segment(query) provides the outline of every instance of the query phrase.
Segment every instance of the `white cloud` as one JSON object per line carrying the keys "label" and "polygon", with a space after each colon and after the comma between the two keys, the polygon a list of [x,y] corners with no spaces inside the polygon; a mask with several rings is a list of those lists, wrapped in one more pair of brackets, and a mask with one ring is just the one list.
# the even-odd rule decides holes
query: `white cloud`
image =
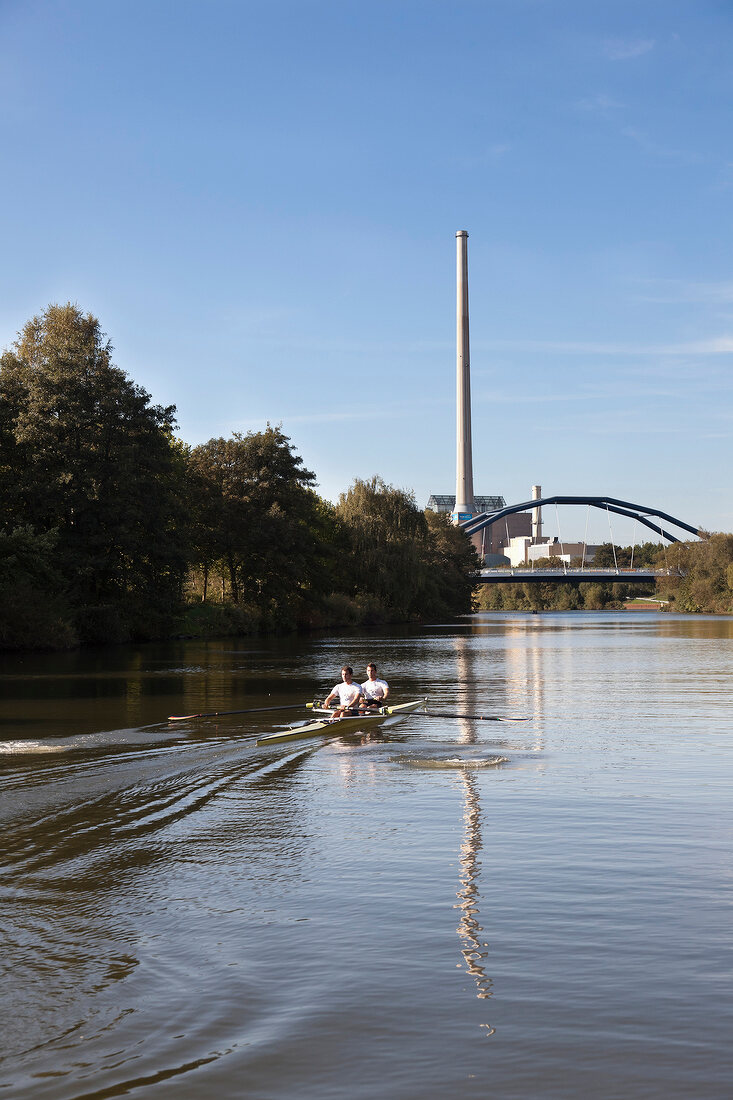
{"label": "white cloud", "polygon": [[531,340],[502,340],[482,342],[475,345],[474,351],[480,349],[489,351],[493,349],[558,352],[573,354],[633,356],[654,356],[717,355],[733,353],[733,335],[722,335],[696,341],[667,344],[617,343]]}
{"label": "white cloud", "polygon": [[[473,401],[478,406],[485,404],[516,405],[523,407],[533,405],[543,406],[549,403],[567,405],[588,402],[604,402],[604,415],[609,409],[609,403],[637,402],[650,400],[669,403],[684,400],[688,408],[690,403],[690,393],[684,377],[665,377],[661,372],[617,369],[609,380],[583,384],[573,388],[561,388],[546,391],[535,388],[497,388],[489,378],[489,389],[484,388],[485,384],[483,376],[480,385],[475,387]],[[717,378],[700,380],[695,388],[694,399],[698,404],[711,393],[719,398],[722,388]],[[481,372],[484,377],[491,372]]]}
{"label": "white cloud", "polygon": [[577,101],[576,106],[579,110],[590,113],[596,114],[600,114],[606,117],[613,112],[623,108],[624,104],[608,95],[604,93],[596,93],[596,94]]}
{"label": "white cloud", "polygon": [[673,279],[646,280],[646,284],[650,289],[649,293],[640,295],[638,300],[660,304],[697,303],[711,305],[717,305],[733,303],[733,281],[725,281],[714,283],[698,282]]}
{"label": "white cloud", "polygon": [[651,51],[655,46],[655,39],[616,39],[608,39],[604,44],[604,51],[609,60],[625,60],[637,58]]}
{"label": "white cloud", "polygon": [[[721,336],[687,344],[676,345],[672,345],[669,350],[662,353],[675,354],[692,354],[709,355],[728,354],[733,353],[733,336]],[[679,352],[675,349],[678,347],[681,349]]]}
{"label": "white cloud", "polygon": [[729,162],[718,171],[716,178],[713,183],[712,189],[716,191],[722,191],[730,189],[733,185],[733,163]]}
{"label": "white cloud", "polygon": [[655,156],[678,160],[688,164],[698,163],[700,159],[698,155],[685,150],[661,145],[651,139],[643,132],[634,127],[625,127],[621,129],[621,134],[631,140],[646,153]]}
{"label": "white cloud", "polygon": [[500,161],[508,154],[512,147],[510,143],[502,143],[498,142],[490,145],[482,151],[470,156],[463,156],[458,158],[456,163],[460,165],[463,169],[472,169],[482,167]]}
{"label": "white cloud", "polygon": [[[333,424],[342,422],[357,421],[365,423],[365,414],[363,409],[351,410],[341,410],[333,410],[290,414],[286,413],[280,414],[274,419],[265,415],[254,418],[250,415],[240,420],[232,421],[229,431],[260,430],[266,422],[281,424],[286,432],[289,424]],[[380,420],[391,420],[402,419],[411,414],[411,409],[407,409],[404,405],[397,404],[380,410],[379,414]]]}

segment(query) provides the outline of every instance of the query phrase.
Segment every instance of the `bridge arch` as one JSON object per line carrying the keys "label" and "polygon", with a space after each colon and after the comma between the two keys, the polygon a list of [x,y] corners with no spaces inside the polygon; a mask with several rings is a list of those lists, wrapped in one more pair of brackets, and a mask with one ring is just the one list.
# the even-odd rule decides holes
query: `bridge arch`
{"label": "bridge arch", "polygon": [[668,532],[648,517],[654,517],[700,538],[700,530],[660,510],[646,507],[606,496],[578,496],[556,495],[504,507],[495,511],[482,513],[460,523],[461,528],[469,535],[473,535],[510,515],[550,505],[585,505],[632,518],[672,543],[680,541],[678,537]]}

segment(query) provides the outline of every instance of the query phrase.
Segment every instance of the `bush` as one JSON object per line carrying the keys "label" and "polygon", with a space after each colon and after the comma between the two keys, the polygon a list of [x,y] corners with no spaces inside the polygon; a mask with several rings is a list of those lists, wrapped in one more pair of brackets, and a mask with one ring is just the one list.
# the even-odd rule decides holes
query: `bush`
{"label": "bush", "polygon": [[0,587],[0,649],[66,649],[78,645],[79,639],[73,625],[69,609],[62,598],[51,596],[33,587],[26,579],[9,585],[3,583]]}
{"label": "bush", "polygon": [[675,603],[675,610],[683,612],[723,613],[727,614],[733,612],[733,590],[730,583],[733,578],[733,533],[706,534],[699,542],[681,542],[672,544],[658,560],[658,565],[678,569],[677,575],[659,579],[657,585],[659,594]]}
{"label": "bush", "polygon": [[201,603],[189,605],[177,621],[174,628],[176,634],[185,636],[208,637],[257,634],[261,626],[261,617],[252,607],[243,604],[217,603]]}

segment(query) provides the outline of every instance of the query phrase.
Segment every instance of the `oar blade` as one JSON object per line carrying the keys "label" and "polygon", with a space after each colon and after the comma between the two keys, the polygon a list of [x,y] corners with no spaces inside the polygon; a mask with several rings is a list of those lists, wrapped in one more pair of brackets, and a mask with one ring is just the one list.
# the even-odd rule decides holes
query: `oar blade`
{"label": "oar blade", "polygon": [[425,711],[425,716],[431,718],[452,718],[459,719],[504,722],[512,722],[529,721],[531,718],[524,716],[506,716],[488,715],[470,714],[450,712],[433,712]]}
{"label": "oar blade", "polygon": [[260,713],[267,712],[311,708],[316,704],[312,703],[303,703],[251,708],[219,712],[205,712],[180,716],[169,716],[167,721],[179,721],[235,715]]}

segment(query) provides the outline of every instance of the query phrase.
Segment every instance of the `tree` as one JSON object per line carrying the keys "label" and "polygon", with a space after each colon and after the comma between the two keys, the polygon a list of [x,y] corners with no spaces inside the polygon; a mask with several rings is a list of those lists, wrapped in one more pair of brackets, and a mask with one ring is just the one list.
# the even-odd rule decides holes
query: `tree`
{"label": "tree", "polygon": [[674,603],[677,610],[687,612],[730,613],[733,609],[733,590],[730,582],[733,578],[733,534],[720,533],[706,534],[700,541],[678,542],[667,548],[665,552],[659,555],[658,565],[676,570],[678,574],[658,580],[658,589],[661,595],[669,597]]}
{"label": "tree", "polygon": [[378,476],[366,481],[357,478],[347,492],[340,495],[335,511],[347,530],[350,550],[347,592],[366,598],[375,598],[400,618],[417,611],[416,600],[423,586],[423,552],[427,539],[427,527],[424,515],[417,507],[412,495],[388,485]]}
{"label": "tree", "polygon": [[228,575],[231,597],[235,604],[243,600],[255,602],[281,622],[297,617],[297,604],[330,586],[328,544],[331,512],[310,488],[316,476],[306,468],[279,427],[268,425],[265,431],[211,440],[193,449],[188,457],[189,477],[193,486],[194,515],[193,536],[197,562],[205,571],[218,562]]}
{"label": "tree", "polygon": [[478,559],[468,539],[462,531],[451,526],[445,517],[435,517],[418,509],[412,494],[388,485],[378,476],[366,481],[356,479],[348,491],[340,496],[336,512],[346,531],[350,548],[347,590],[364,601],[376,600],[388,617],[398,618],[413,617],[426,618],[470,611],[473,586],[470,574],[478,568]]}
{"label": "tree", "polygon": [[601,544],[596,550],[592,564],[593,567],[602,568],[629,568],[632,564],[639,568],[653,566],[659,554],[664,548],[664,544],[648,542],[642,544],[623,547],[608,543]]}
{"label": "tree", "polygon": [[55,564],[57,536],[53,531],[39,535],[30,527],[8,531],[0,530],[0,648],[54,648],[75,645],[77,638],[73,626],[73,615],[65,595],[64,581]]}
{"label": "tree", "polygon": [[432,581],[435,592],[434,603],[434,614],[464,614],[470,612],[476,585],[473,576],[482,564],[471,541],[459,527],[452,523],[446,514],[426,509],[425,514],[431,546],[430,560]]}
{"label": "tree", "polygon": [[26,324],[12,348],[0,357],[0,476],[8,507],[7,526],[31,525],[39,532],[58,531],[58,561],[83,639],[112,640],[134,634],[156,633],[178,596],[185,557],[179,531],[178,492],[181,467],[173,446],[174,408],[151,405],[149,394],[111,362],[112,348],[95,318],[70,303],[51,306]]}

